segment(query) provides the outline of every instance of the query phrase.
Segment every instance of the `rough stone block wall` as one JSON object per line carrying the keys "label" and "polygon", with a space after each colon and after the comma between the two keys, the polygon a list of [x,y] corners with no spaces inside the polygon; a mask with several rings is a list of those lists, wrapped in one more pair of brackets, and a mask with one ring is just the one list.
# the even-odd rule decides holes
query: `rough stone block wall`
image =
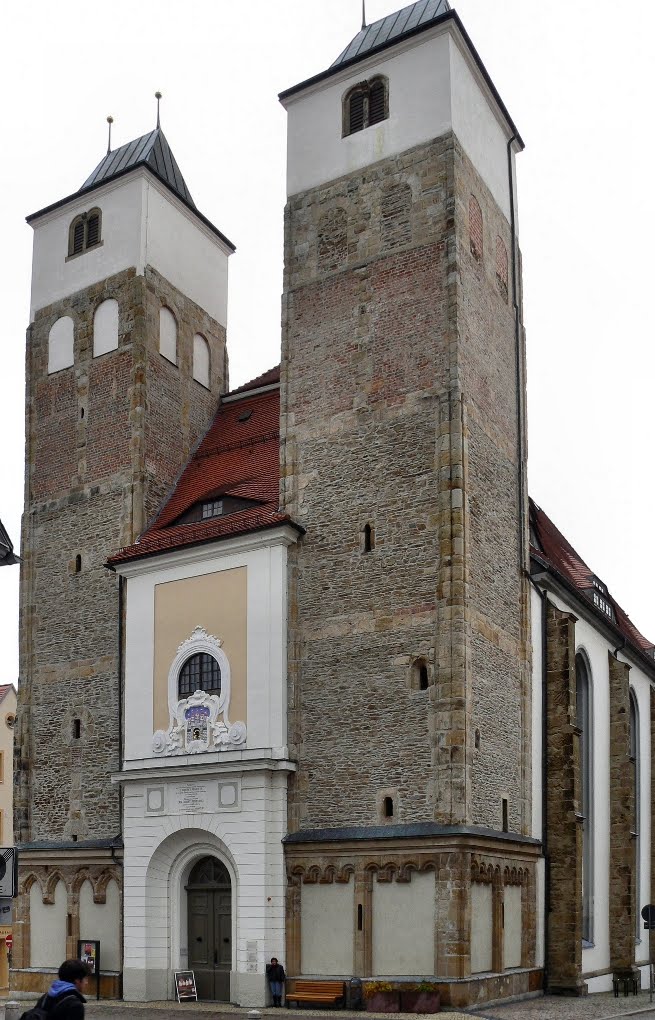
{"label": "rough stone block wall", "polygon": [[[529,777],[526,733],[528,602],[520,577],[514,319],[497,286],[492,241],[490,265],[476,263],[468,245],[468,194],[475,185],[485,214],[492,201],[452,136],[445,137],[290,199],[287,209],[282,381],[282,505],[308,532],[290,553],[290,629],[289,662],[290,740],[300,766],[290,788],[290,828],[379,823],[380,791],[394,793],[394,821],[475,822],[501,828],[501,795],[509,797],[511,828],[525,830]],[[429,691],[412,691],[411,663],[419,655],[429,664]],[[496,210],[488,228],[509,239],[509,229]],[[375,548],[363,552],[363,531],[370,524]],[[481,732],[480,750],[474,751],[474,715]]]}
{"label": "rough stone block wall", "polygon": [[[380,822],[380,792],[394,795],[394,822],[432,818],[430,701],[433,691],[412,690],[411,663],[424,656],[434,681],[437,573],[439,564],[439,514],[435,503],[440,392],[448,385],[449,351],[443,339],[446,331],[444,249],[447,232],[446,193],[449,143],[447,139],[292,199],[287,207],[283,376],[283,504],[308,532],[291,556],[290,728],[293,751],[300,759],[300,774],[291,782],[290,828]],[[374,533],[374,550],[365,554],[362,534],[369,523]]]}
{"label": "rough stone block wall", "polygon": [[547,782],[548,855],[547,864],[550,875],[550,897],[545,906],[548,929],[548,957],[546,962],[549,991],[567,994],[580,994],[587,988],[581,980],[582,950],[582,827],[579,820],[581,809],[581,786],[579,737],[576,726],[575,616],[558,610],[549,602],[547,609]]}
{"label": "rough stone block wall", "polygon": [[[224,329],[149,269],[145,279],[128,270],[39,311],[28,333],[27,362],[26,508],[23,520],[21,592],[21,674],[16,749],[15,833],[17,841],[107,838],[120,832],[119,795],[109,776],[119,768],[118,581],[103,565],[112,552],[135,539],[177,476],[192,447],[211,421],[219,393],[224,389]],[[180,367],[169,366],[173,377],[163,386],[149,366],[165,361],[158,352],[159,320],[151,309],[158,300],[179,310]],[[48,336],[52,324],[62,315],[71,315],[75,325],[74,366],[47,374]],[[96,307],[108,297],[119,304],[119,349],[93,358],[93,318]],[[212,349],[212,387],[210,391],[191,379],[190,354],[194,332],[205,334]]]}
{"label": "rough stone block wall", "polygon": [[519,471],[518,405],[515,324],[512,304],[507,302],[507,288],[500,285],[496,271],[496,238],[511,252],[512,246],[510,224],[461,147],[455,146],[456,213],[460,267],[457,322],[461,348],[460,371],[468,418],[468,524],[472,674],[473,729],[479,732],[479,747],[472,761],[472,819],[477,823],[500,828],[502,796],[507,798],[509,829],[525,833],[529,831],[530,742],[529,601],[519,546],[519,527],[526,537],[526,507],[520,508],[518,479]]}

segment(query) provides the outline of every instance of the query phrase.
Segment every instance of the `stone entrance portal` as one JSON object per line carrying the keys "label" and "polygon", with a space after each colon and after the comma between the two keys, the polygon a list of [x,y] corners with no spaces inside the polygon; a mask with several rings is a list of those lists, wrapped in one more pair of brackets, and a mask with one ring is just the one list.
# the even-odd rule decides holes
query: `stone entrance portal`
{"label": "stone entrance portal", "polygon": [[230,1001],[230,974],[232,959],[231,934],[231,905],[232,893],[230,877],[224,864],[214,857],[208,856],[199,860],[190,873],[187,889],[188,912],[189,966],[195,973],[198,998],[202,1000]]}

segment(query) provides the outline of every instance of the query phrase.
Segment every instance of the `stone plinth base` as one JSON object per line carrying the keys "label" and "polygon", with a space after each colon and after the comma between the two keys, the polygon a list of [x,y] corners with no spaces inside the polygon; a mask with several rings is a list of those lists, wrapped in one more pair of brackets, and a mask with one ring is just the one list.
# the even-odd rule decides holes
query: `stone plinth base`
{"label": "stone plinth base", "polygon": [[[46,991],[57,977],[57,969],[44,969],[31,968],[27,969],[11,969],[9,975],[10,989],[9,996],[18,998],[31,997],[37,997]],[[114,973],[100,976],[100,999],[121,999],[121,974]],[[94,978],[89,978],[86,996],[90,1002],[96,999],[96,986]]]}
{"label": "stone plinth base", "polygon": [[441,995],[441,1006],[460,1008],[504,999],[525,997],[541,991],[543,987],[543,969],[523,969],[499,974],[488,974],[471,977],[467,979],[444,982],[434,981]]}

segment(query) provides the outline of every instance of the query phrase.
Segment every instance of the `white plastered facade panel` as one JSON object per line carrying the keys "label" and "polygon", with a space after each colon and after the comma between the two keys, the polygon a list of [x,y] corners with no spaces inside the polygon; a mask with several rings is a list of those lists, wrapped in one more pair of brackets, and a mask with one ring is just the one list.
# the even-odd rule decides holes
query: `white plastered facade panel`
{"label": "white plastered facade panel", "polygon": [[514,885],[504,887],[503,902],[504,909],[503,914],[504,919],[503,942],[503,958],[504,970],[520,967],[521,961],[522,913],[521,886]]}
{"label": "white plastered facade panel", "polygon": [[492,932],[493,928],[492,905],[493,890],[491,884],[473,883],[471,887],[471,974],[488,972],[492,971]]}
{"label": "white plastered facade panel", "polygon": [[[288,114],[288,133],[287,194],[291,196],[403,152],[453,131],[485,181],[506,217],[510,216],[508,185],[507,144],[513,135],[454,24],[446,23],[399,43],[384,54],[377,54],[335,74],[327,79],[283,100]],[[374,74],[386,77],[389,85],[389,118],[375,125],[342,138],[343,98],[352,87]]]}
{"label": "white plastered facade panel", "polygon": [[[134,268],[138,276],[143,276],[146,266],[151,266],[222,325],[226,327],[229,246],[173,194],[144,168],[138,168],[123,177],[109,182],[86,195],[73,196],[63,205],[45,212],[31,223],[34,233],[30,322],[38,310],[127,269]],[[100,208],[102,216],[102,235],[100,244],[75,256],[68,257],[69,227],[75,217],[92,208]]]}
{"label": "white plastered facade panel", "polygon": [[53,904],[44,904],[41,888],[38,882],[34,882],[30,889],[30,962],[32,967],[57,968],[66,957],[67,890],[64,882],[60,880],[55,887]]}
{"label": "white plastered facade panel", "polygon": [[118,348],[119,316],[119,309],[118,302],[114,299],[107,299],[97,306],[94,314],[93,331],[93,356],[98,357]]}
{"label": "white plastered facade panel", "polygon": [[[186,893],[184,887],[194,862],[211,854],[226,864],[232,884],[232,963],[229,998],[244,1007],[266,1005],[265,963],[274,955],[284,959],[284,861],[282,840],[286,832],[287,772],[293,769],[286,747],[286,548],[296,534],[285,528],[161,556],[120,568],[127,576],[124,769],[116,779],[124,783],[124,997],[140,1001],[173,998],[172,973],[188,964]],[[153,750],[153,685],[155,681],[155,594],[158,586],[226,572],[247,576],[246,618],[247,672],[247,739],[239,748],[164,755]]]}
{"label": "white plastered facade panel", "polygon": [[50,329],[48,341],[48,374],[52,374],[62,369],[72,366],[74,362],[74,323],[71,317],[63,316],[56,320]]}
{"label": "white plastered facade panel", "polygon": [[104,903],[95,903],[91,882],[87,880],[81,886],[79,896],[79,909],[80,939],[100,940],[100,965],[102,973],[112,972],[119,973],[121,968],[120,945],[121,940],[120,921],[120,891],[116,882],[112,879],[107,884]]}
{"label": "white plastered facade panel", "polygon": [[350,976],[353,967],[354,929],[354,880],[349,877],[348,883],[314,884],[302,884],[301,889],[301,972],[308,975],[337,975]]}
{"label": "white plastered facade panel", "polygon": [[435,879],[434,872],[423,873],[411,872],[411,882],[384,882],[374,881],[372,900],[372,931],[373,973],[377,975],[432,975],[434,971]]}

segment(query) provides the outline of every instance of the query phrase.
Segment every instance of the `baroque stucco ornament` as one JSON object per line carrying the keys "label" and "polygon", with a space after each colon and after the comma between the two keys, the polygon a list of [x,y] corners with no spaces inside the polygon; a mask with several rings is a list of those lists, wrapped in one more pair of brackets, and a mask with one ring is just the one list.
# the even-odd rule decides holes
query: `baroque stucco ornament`
{"label": "baroque stucco ornament", "polygon": [[[198,626],[187,639],[180,644],[169,671],[168,680],[168,697],[170,722],[168,730],[159,730],[154,733],[152,743],[153,752],[158,755],[170,755],[196,753],[212,750],[235,748],[246,743],[246,725],[242,722],[230,723],[228,715],[231,682],[229,661],[222,648],[222,641]],[[182,700],[178,700],[178,677],[184,663],[194,654],[207,653],[217,659],[221,674],[221,689],[218,696],[199,690]]]}

